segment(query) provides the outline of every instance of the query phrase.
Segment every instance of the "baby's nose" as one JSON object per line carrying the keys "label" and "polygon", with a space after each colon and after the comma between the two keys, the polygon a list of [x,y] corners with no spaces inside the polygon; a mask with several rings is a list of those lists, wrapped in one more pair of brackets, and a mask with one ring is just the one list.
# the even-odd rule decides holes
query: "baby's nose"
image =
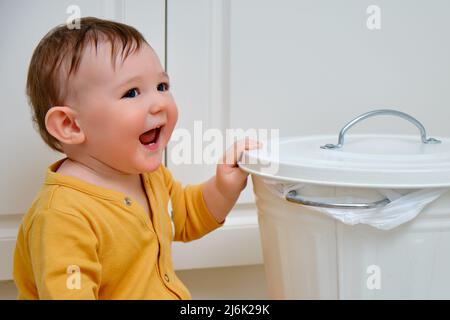
{"label": "baby's nose", "polygon": [[155,114],[161,112],[165,110],[167,104],[165,100],[166,99],[156,98],[158,99],[154,99],[151,103],[150,101],[149,109],[150,113]]}

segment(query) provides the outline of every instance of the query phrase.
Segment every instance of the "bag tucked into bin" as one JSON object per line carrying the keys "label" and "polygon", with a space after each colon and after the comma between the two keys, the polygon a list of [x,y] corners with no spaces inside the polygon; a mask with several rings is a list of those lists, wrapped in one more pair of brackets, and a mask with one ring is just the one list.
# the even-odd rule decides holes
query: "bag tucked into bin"
{"label": "bag tucked into bin", "polygon": [[[389,199],[391,201],[384,206],[370,209],[348,209],[326,208],[313,206],[309,206],[310,209],[318,212],[323,213],[348,225],[365,224],[384,230],[389,230],[394,228],[413,219],[429,204],[436,200],[448,190],[447,188],[430,188],[432,189],[411,190],[404,192],[392,189],[375,189],[379,194]],[[308,185],[304,184],[297,184],[276,182],[272,180],[266,179],[264,181],[271,190],[284,199],[290,191],[294,190],[301,194],[303,189]],[[374,201],[371,199],[348,196],[332,199],[335,201],[341,201],[347,203],[357,203]],[[324,198],[316,197],[314,200],[326,202],[331,198]]]}

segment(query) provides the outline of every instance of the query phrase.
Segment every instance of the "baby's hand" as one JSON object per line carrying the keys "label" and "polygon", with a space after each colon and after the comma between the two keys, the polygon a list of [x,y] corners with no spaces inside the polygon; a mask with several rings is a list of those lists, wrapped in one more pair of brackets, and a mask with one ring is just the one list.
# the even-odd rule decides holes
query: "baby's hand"
{"label": "baby's hand", "polygon": [[227,150],[222,159],[218,164],[216,171],[216,181],[218,189],[220,190],[223,196],[231,200],[231,199],[236,200],[242,190],[246,187],[247,181],[248,173],[240,169],[237,163],[241,158],[244,151],[248,150],[257,149],[262,146],[261,142],[252,140],[248,139],[237,141]]}
{"label": "baby's hand", "polygon": [[207,207],[211,212],[218,223],[223,223],[225,218],[236,202],[241,192],[246,186],[248,174],[239,168],[237,164],[245,150],[249,150],[259,148],[261,147],[261,143],[247,139],[237,142],[229,148],[217,166],[216,175],[211,178],[203,184],[203,188],[202,193]]}

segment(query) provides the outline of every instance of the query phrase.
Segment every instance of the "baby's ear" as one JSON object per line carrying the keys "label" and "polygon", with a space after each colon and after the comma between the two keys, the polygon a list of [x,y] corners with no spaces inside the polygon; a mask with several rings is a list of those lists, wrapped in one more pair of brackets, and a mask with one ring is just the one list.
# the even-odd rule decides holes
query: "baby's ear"
{"label": "baby's ear", "polygon": [[55,106],[50,108],[47,112],[45,119],[45,125],[48,132],[59,141],[64,144],[80,144],[84,142],[85,136],[81,128],[77,119],[77,115],[75,111],[71,108],[67,106]]}

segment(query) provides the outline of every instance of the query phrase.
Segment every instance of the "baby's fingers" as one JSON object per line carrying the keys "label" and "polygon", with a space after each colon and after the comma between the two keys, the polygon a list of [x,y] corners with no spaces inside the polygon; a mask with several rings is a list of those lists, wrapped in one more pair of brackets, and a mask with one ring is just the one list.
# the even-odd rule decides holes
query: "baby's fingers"
{"label": "baby's fingers", "polygon": [[227,150],[222,159],[222,164],[225,164],[229,166],[236,167],[238,162],[242,156],[243,152],[247,150],[257,149],[262,147],[262,143],[258,141],[247,138],[246,139],[237,141]]}

